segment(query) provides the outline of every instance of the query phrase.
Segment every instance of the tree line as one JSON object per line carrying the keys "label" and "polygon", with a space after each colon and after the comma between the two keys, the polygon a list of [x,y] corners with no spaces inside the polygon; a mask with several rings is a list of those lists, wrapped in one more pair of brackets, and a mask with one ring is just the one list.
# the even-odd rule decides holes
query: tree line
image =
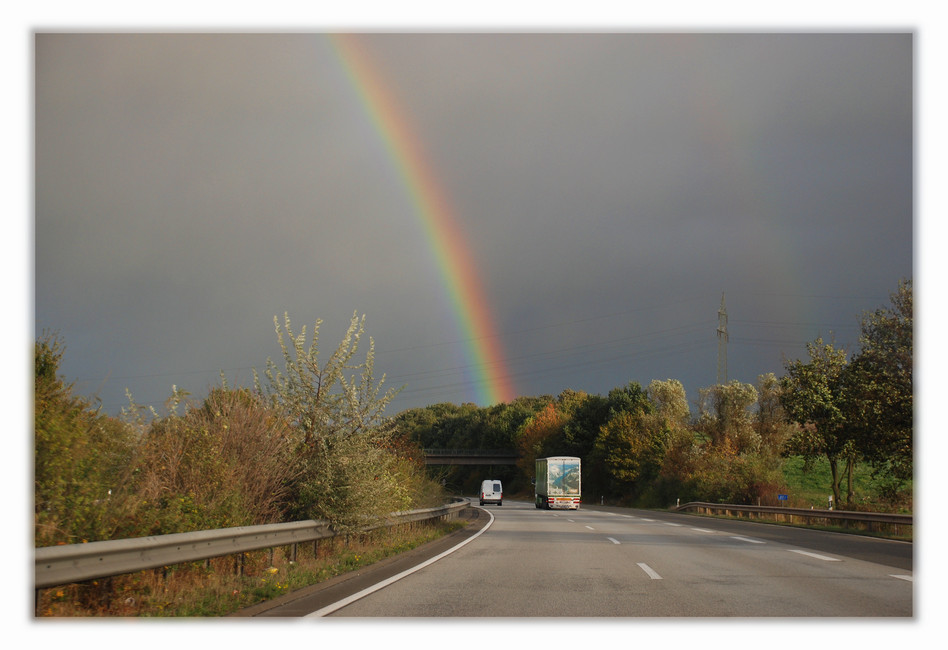
{"label": "tree line", "polygon": [[[451,448],[517,449],[522,454],[519,468],[492,467],[490,471],[522,490],[533,477],[534,458],[555,455],[580,456],[584,462],[584,492],[588,497],[661,508],[679,499],[742,503],[772,503],[783,488],[782,464],[788,456],[803,457],[806,468],[824,458],[830,468],[834,503],[854,507],[853,474],[858,463],[866,463],[880,488],[877,499],[892,504],[911,500],[913,432],[912,347],[912,285],[904,280],[891,297],[892,304],[863,316],[859,350],[852,355],[818,339],[807,345],[808,359],[785,360],[785,375],[763,374],[754,385],[735,381],[699,390],[694,416],[681,382],[672,379],[651,381],[645,388],[633,381],[602,396],[568,389],[556,396],[520,398],[510,403],[481,408],[474,405],[437,404],[400,413],[393,420],[422,447]],[[442,471],[442,479],[464,490],[473,489],[482,470],[455,468]]]}

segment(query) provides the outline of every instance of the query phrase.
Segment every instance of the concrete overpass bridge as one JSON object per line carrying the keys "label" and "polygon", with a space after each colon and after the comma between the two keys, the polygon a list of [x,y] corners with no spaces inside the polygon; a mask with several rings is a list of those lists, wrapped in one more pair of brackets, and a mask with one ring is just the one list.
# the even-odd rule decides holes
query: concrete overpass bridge
{"label": "concrete overpass bridge", "polygon": [[454,449],[424,449],[425,465],[515,465],[520,456],[516,450]]}

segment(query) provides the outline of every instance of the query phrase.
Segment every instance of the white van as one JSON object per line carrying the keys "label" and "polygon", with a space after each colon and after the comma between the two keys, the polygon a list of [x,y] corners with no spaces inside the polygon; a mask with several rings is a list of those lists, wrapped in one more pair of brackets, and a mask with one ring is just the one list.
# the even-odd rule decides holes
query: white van
{"label": "white van", "polygon": [[495,503],[500,506],[502,503],[503,493],[501,480],[482,480],[479,503],[482,507],[486,503]]}

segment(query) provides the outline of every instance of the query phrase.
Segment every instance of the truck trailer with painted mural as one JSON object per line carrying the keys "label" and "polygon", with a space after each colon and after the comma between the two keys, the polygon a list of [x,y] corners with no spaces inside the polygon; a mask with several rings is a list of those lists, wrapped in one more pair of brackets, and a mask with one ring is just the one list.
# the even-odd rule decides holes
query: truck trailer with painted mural
{"label": "truck trailer with painted mural", "polygon": [[581,460],[577,457],[561,457],[536,458],[535,503],[536,508],[553,509],[579,509],[581,500]]}

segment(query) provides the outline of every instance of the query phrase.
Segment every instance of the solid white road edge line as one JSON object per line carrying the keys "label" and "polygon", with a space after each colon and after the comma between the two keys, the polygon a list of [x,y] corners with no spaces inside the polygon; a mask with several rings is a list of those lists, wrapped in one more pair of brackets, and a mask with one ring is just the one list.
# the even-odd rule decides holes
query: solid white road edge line
{"label": "solid white road edge line", "polygon": [[913,576],[911,575],[906,575],[890,574],[890,578],[891,577],[911,582],[913,582]]}
{"label": "solid white road edge line", "polygon": [[493,514],[485,510],[490,517],[488,524],[474,535],[455,546],[422,563],[341,600],[304,616],[304,618],[317,617],[322,617],[334,612],[399,580],[425,567],[430,565],[473,541],[487,530],[492,524],[494,520]]}

